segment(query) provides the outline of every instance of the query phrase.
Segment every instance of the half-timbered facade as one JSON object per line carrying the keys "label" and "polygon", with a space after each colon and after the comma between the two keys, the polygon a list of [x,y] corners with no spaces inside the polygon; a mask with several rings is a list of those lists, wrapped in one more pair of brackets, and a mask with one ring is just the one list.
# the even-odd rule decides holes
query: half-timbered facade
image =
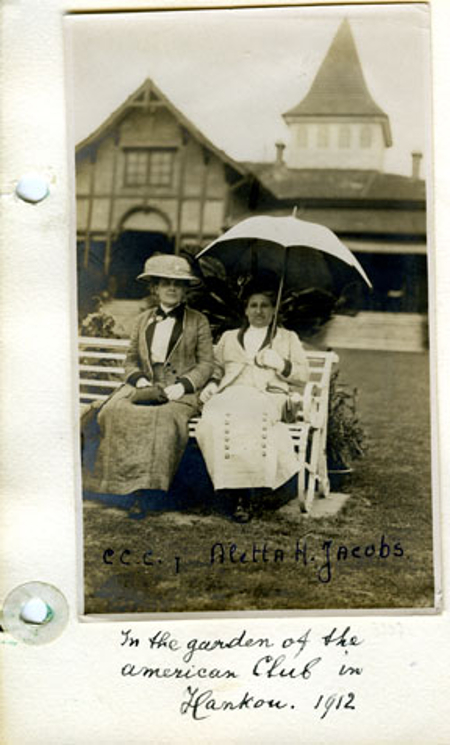
{"label": "half-timbered facade", "polygon": [[148,78],[139,89],[93,133],[77,146],[76,156],[78,260],[81,280],[87,290],[98,291],[106,288],[116,297],[129,297],[140,290],[132,281],[141,268],[145,259],[155,251],[170,252],[190,244],[199,246],[218,235],[229,218],[230,193],[242,178],[245,169],[212,144],[164,95]]}

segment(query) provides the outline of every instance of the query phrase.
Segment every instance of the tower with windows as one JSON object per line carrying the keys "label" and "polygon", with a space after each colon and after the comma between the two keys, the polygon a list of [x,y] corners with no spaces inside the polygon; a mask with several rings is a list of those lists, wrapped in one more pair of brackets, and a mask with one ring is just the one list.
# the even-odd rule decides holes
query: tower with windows
{"label": "tower with windows", "polygon": [[349,22],[345,19],[340,26],[306,96],[298,104],[283,115],[289,130],[289,139],[284,156],[287,167],[295,169],[313,168],[373,170],[382,172],[384,151],[392,144],[391,130],[388,117],[372,98],[366,83]]}

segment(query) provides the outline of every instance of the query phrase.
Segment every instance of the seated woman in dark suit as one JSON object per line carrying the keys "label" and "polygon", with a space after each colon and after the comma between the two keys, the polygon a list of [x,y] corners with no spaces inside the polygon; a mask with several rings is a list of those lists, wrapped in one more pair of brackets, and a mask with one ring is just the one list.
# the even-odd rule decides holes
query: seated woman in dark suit
{"label": "seated woman in dark suit", "polygon": [[89,468],[84,457],[83,480],[84,490],[91,493],[122,495],[138,494],[137,510],[130,511],[130,516],[138,519],[145,516],[143,502],[139,503],[142,491],[167,492],[177,469],[188,440],[188,420],[199,411],[199,393],[213,372],[213,349],[209,323],[204,315],[186,306],[184,299],[186,284],[196,280],[185,258],[168,255],[157,255],[147,260],[144,271],[137,279],[150,283],[160,305],[139,315],[125,364],[125,382],[98,412],[99,437],[94,462]]}

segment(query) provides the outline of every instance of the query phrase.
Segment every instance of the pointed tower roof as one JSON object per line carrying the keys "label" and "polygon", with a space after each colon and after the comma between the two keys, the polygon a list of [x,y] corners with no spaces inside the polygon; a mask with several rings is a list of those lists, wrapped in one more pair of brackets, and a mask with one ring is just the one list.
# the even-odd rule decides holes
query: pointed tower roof
{"label": "pointed tower roof", "polygon": [[357,50],[348,20],[346,18],[341,24],[319,69],[309,91],[299,104],[283,115],[287,120],[295,118],[310,117],[353,117],[376,120],[382,122],[386,146],[390,146],[392,142],[389,119],[386,113],[376,104],[371,95],[366,84]]}

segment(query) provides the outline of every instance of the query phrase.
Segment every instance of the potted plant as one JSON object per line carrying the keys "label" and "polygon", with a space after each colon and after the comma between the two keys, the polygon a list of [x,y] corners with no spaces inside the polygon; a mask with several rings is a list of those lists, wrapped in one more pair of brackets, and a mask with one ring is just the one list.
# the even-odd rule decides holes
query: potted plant
{"label": "potted plant", "polygon": [[332,375],[330,384],[329,413],[327,435],[327,461],[331,489],[337,491],[349,477],[353,470],[352,463],[364,455],[366,436],[357,414],[357,389],[342,383],[339,379],[339,370]]}

